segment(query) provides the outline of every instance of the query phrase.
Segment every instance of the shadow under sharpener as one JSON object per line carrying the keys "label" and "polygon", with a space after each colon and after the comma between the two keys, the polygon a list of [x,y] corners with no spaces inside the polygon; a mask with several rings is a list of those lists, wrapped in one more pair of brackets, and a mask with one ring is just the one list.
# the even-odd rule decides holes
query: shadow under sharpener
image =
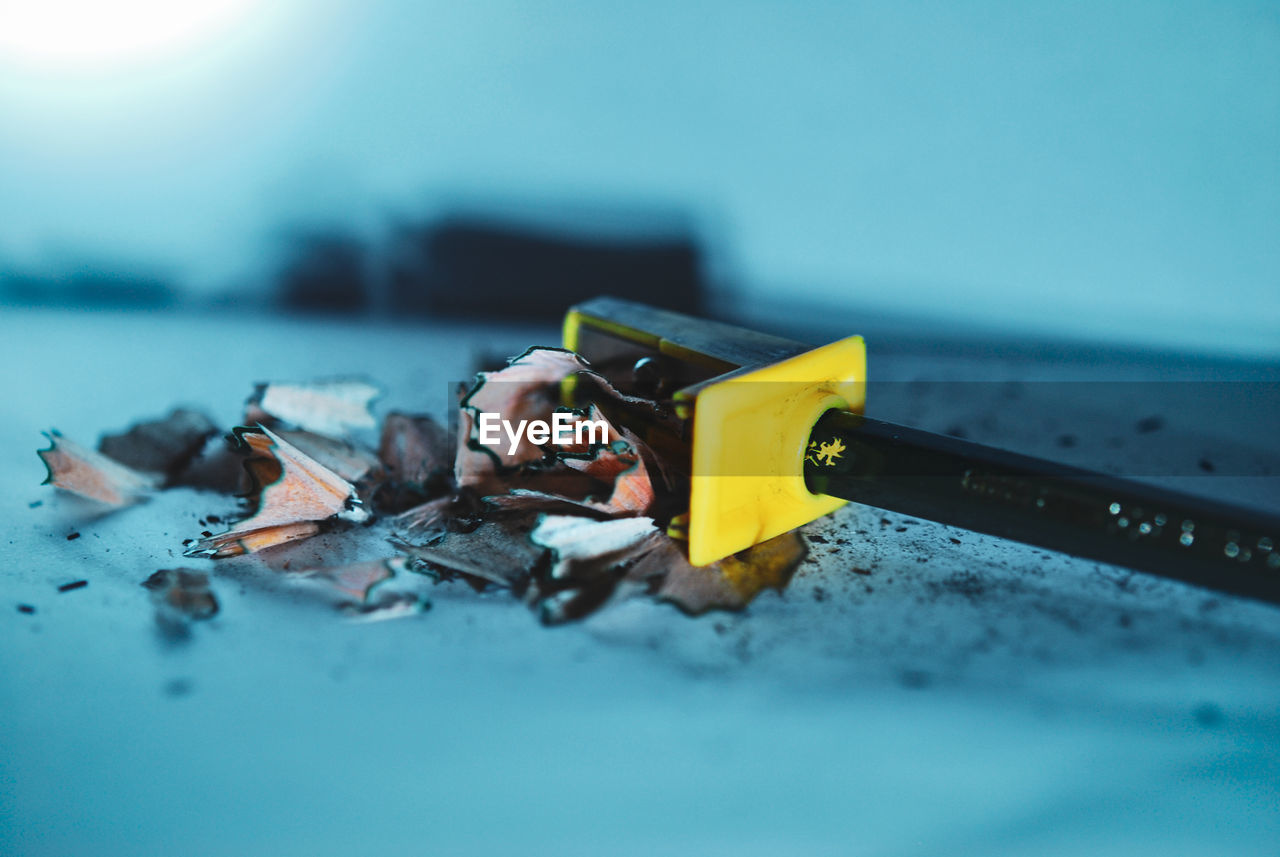
{"label": "shadow under sharpener", "polygon": [[624,392],[657,399],[664,404],[659,417],[649,416],[627,423],[689,482],[688,508],[672,516],[669,533],[688,540],[689,558],[694,565],[709,564],[832,512],[847,501],[810,492],[804,483],[803,464],[812,428],[824,412],[832,408],[861,412],[865,401],[866,364],[864,339],[856,335],[816,348],[791,340],[613,298],[599,298],[571,307],[564,320],[563,341]]}

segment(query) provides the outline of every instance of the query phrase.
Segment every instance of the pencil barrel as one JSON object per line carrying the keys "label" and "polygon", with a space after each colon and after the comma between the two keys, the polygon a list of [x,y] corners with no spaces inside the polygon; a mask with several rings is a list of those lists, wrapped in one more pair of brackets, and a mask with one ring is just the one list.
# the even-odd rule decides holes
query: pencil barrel
{"label": "pencil barrel", "polygon": [[1280,604],[1280,520],[1258,512],[1168,490],[1143,482],[1110,476],[836,410],[826,412],[813,429],[805,463],[806,484],[811,491],[1110,564],[1122,566],[1222,592]]}

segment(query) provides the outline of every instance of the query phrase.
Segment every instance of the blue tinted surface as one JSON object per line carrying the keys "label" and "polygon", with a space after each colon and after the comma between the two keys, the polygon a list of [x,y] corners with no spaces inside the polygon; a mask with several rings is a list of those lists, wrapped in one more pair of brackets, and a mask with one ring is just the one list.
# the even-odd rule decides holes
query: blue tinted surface
{"label": "blue tinted surface", "polygon": [[[555,332],[439,325],[371,328],[347,323],[9,310],[0,320],[0,360],[32,368],[9,378],[0,438],[0,489],[7,529],[0,543],[0,853],[25,855],[458,853],[479,854],[1126,854],[1270,855],[1280,834],[1280,654],[1276,610],[853,505],[805,530],[813,555],[783,595],[765,594],[744,614],[689,618],[643,599],[603,611],[584,623],[548,630],[505,593],[479,595],[461,583],[435,587],[429,614],[372,625],[348,625],[313,589],[289,584],[255,557],[217,562],[182,559],[181,540],[199,536],[202,516],[234,512],[230,498],[177,489],[109,517],[86,517],[82,507],[40,486],[39,430],[52,425],[83,442],[185,400],[232,424],[253,381],[362,371],[388,385],[379,407],[443,410],[450,380],[467,374],[473,348],[514,352]],[[1096,467],[1144,468],[1157,456],[1278,463],[1268,427],[1224,420],[1221,413],[1168,412],[1161,432],[1137,434],[1131,383],[1121,401],[1091,395],[1060,403],[1051,383],[1026,385],[1016,400],[996,383],[982,401],[953,395],[942,381],[979,375],[995,381],[1050,380],[1080,371],[1058,363],[957,361],[897,352],[875,363],[886,380],[933,379],[876,391],[875,413],[939,430],[957,425],[975,439]],[[175,564],[207,568],[223,611],[181,644],[158,635],[143,579]],[[294,568],[385,556],[380,534],[357,529],[351,538],[316,537],[289,549]],[[1235,499],[1277,498],[1277,478],[1190,477],[1189,490],[1259,483]],[[1130,379],[1162,375],[1137,362],[1111,370]],[[61,594],[56,587],[80,577],[90,585]],[[1070,450],[1054,442],[1061,432],[1080,438]]]}

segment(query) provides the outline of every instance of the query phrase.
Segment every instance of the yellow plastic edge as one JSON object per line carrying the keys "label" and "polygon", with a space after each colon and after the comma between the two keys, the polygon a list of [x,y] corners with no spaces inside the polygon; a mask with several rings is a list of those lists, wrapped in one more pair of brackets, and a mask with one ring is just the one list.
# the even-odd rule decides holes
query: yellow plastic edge
{"label": "yellow plastic edge", "polygon": [[701,391],[695,400],[689,525],[689,559],[695,565],[706,565],[832,512],[847,501],[808,492],[803,479],[803,462],[812,427],[826,410],[839,407],[860,413],[865,403],[866,359],[865,344],[861,336],[853,336],[788,359],[711,385]]}
{"label": "yellow plastic edge", "polygon": [[569,350],[577,352],[579,343],[579,332],[584,318],[583,314],[575,309],[570,309],[565,316],[562,329],[562,339],[563,347]]}
{"label": "yellow plastic edge", "polygon": [[[580,333],[585,316],[575,309],[569,309],[564,319],[562,329],[562,343],[563,347],[575,353],[579,352]],[[563,404],[567,406],[572,405],[574,401],[578,383],[577,375],[571,375],[561,383],[560,390]]]}

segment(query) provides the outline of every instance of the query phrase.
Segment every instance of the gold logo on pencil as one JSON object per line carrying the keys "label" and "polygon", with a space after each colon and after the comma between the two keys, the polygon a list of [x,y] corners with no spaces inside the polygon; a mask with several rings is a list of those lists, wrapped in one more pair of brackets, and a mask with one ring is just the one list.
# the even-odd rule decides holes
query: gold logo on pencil
{"label": "gold logo on pencil", "polygon": [[820,443],[811,440],[805,458],[815,465],[824,466],[833,466],[836,459],[841,457],[846,448],[844,443],[838,438]]}

